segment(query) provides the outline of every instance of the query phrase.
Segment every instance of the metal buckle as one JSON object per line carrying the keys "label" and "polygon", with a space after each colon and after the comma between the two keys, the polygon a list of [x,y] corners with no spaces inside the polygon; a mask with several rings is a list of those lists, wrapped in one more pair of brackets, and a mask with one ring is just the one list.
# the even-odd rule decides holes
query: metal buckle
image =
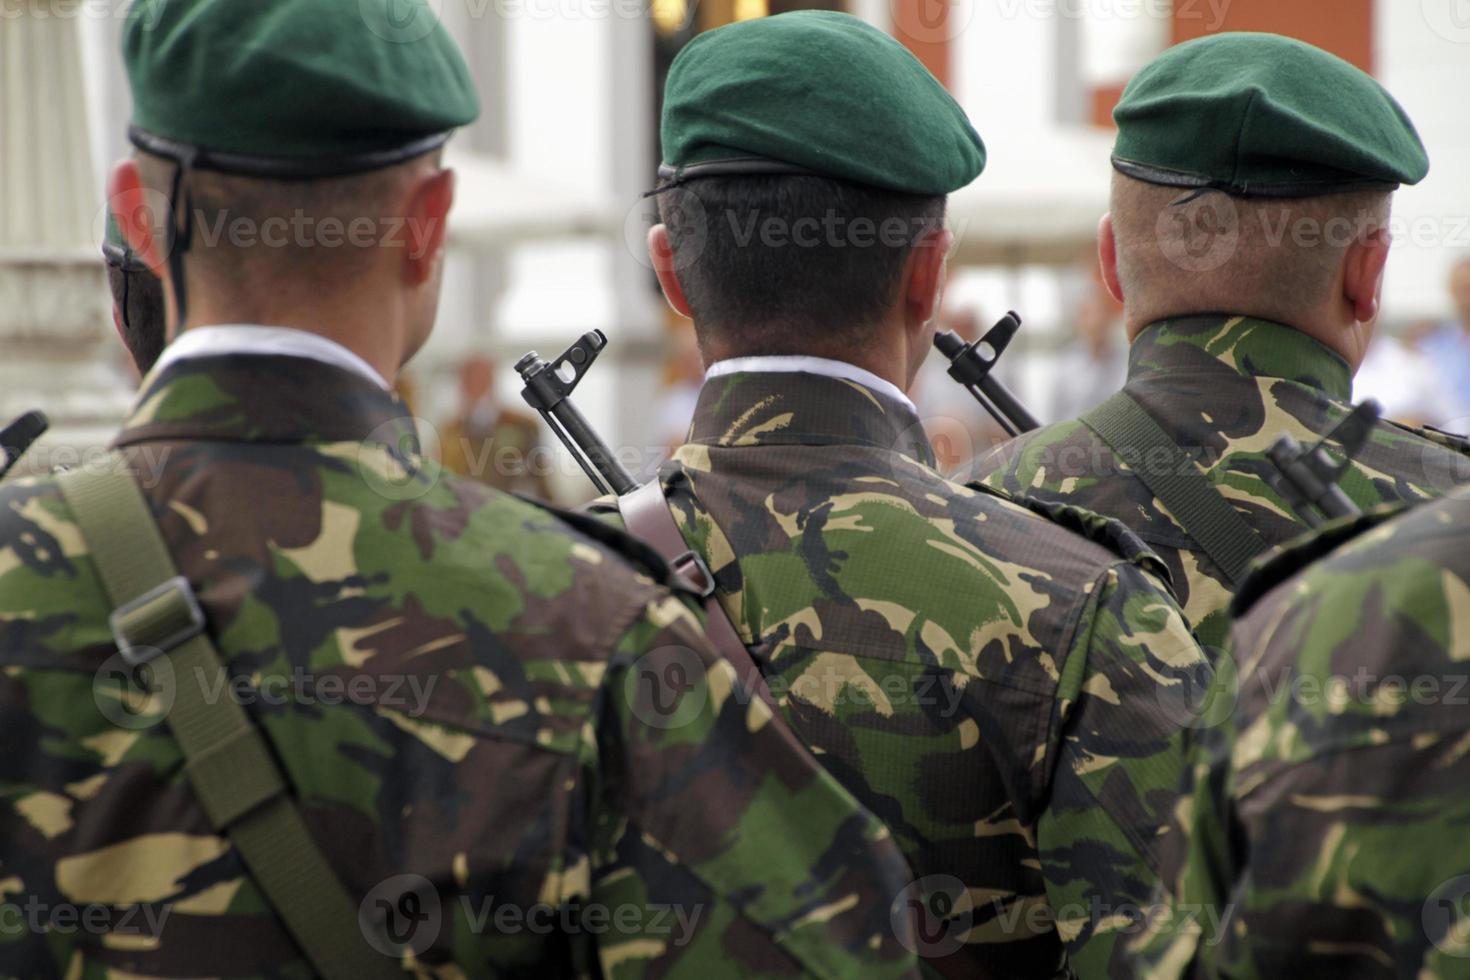
{"label": "metal buckle", "polygon": [[[120,654],[130,666],[137,667],[173,650],[202,633],[205,627],[204,613],[187,579],[178,575],[113,611],[109,618],[109,625]],[[130,624],[129,620],[149,606],[170,598],[176,599],[178,604],[155,612],[147,622]],[[178,621],[180,612],[187,616],[187,622],[159,637],[147,635],[150,631],[171,626],[170,619]],[[142,627],[129,633],[130,625]]]}
{"label": "metal buckle", "polygon": [[702,556],[691,549],[675,558],[669,563],[683,583],[701,599],[706,599],[713,595],[716,590],[715,578]]}

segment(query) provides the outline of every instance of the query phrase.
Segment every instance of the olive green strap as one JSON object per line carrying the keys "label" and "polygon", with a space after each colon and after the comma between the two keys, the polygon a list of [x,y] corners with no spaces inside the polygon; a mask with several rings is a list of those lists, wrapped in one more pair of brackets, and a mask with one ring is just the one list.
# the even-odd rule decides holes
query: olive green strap
{"label": "olive green strap", "polygon": [[134,667],[166,654],[173,674],[174,697],[166,719],[186,759],[185,771],[214,829],[227,834],[268,901],[317,972],[330,979],[402,977],[399,963],[371,950],[360,927],[357,908],[310,835],[285,778],[260,730],[227,691],[224,663],[206,632],[203,614],[187,580],[179,575],[141,492],[120,458],[109,456],[108,464],[62,475],[60,488],[83,534],[110,601],[117,606],[110,623],[122,656]]}
{"label": "olive green strap", "polygon": [[1195,462],[1129,394],[1120,392],[1080,419],[1122,459],[1230,580],[1232,587],[1242,583],[1253,559],[1268,550],[1267,542],[1237,512],[1220,490]]}

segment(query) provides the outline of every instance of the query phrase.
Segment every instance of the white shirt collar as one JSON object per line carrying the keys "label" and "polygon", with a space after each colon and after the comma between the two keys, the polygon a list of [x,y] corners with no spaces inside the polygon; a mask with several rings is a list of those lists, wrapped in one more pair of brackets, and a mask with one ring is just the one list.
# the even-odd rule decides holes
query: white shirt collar
{"label": "white shirt collar", "polygon": [[214,356],[247,354],[307,358],[338,367],[358,375],[384,390],[390,390],[388,382],[360,356],[338,343],[325,337],[295,328],[233,324],[195,327],[184,332],[166,347],[151,373],[155,377],[169,366],[180,361]]}
{"label": "white shirt collar", "polygon": [[707,369],[705,379],[709,380],[739,373],[806,373],[847,380],[864,386],[891,398],[918,414],[916,407],[906,394],[895,385],[862,368],[847,362],[812,356],[785,355],[781,356],[758,356],[733,358],[717,362]]}

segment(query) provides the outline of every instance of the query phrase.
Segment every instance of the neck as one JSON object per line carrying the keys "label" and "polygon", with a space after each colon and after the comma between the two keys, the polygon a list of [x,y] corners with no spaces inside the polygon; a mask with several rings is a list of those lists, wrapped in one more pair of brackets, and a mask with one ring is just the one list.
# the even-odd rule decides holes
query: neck
{"label": "neck", "polygon": [[391,303],[374,296],[372,302],[355,301],[346,303],[327,302],[273,307],[267,311],[260,307],[248,308],[210,302],[209,297],[191,296],[189,313],[181,332],[204,326],[231,324],[291,328],[329,339],[359,356],[391,385],[395,383],[402,365],[412,352],[408,348],[402,318],[384,314],[392,309]]}
{"label": "neck", "polygon": [[[922,357],[916,358],[903,332],[884,325],[859,343],[840,345],[815,344],[802,346],[794,345],[777,349],[744,349],[737,345],[711,339],[702,348],[706,366],[722,361],[741,357],[762,356],[806,356],[844,362],[863,369],[906,392],[912,385]],[[926,341],[932,338],[931,331],[924,335]]]}
{"label": "neck", "polygon": [[1218,308],[1205,310],[1140,311],[1130,308],[1127,313],[1126,328],[1130,344],[1145,327],[1164,320],[1217,313],[1267,320],[1290,327],[1318,342],[1344,359],[1355,374],[1361,365],[1373,334],[1372,326],[1348,319],[1344,321],[1332,321],[1328,317],[1300,311],[1294,313],[1253,311],[1238,309],[1223,310]]}

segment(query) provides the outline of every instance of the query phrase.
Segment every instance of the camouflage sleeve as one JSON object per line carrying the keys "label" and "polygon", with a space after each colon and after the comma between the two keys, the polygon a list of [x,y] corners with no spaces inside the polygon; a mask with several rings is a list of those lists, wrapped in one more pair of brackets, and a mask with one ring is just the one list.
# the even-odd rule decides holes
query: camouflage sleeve
{"label": "camouflage sleeve", "polygon": [[1052,914],[1080,976],[1101,975],[1117,938],[1138,929],[1157,880],[1161,830],[1173,809],[1183,773],[1183,734],[1191,718],[1190,695],[1209,680],[1211,669],[1169,593],[1138,566],[1118,564],[1097,581],[1083,609],[1061,677],[1053,725],[1058,729],[1049,803],[1038,824],[1038,846]]}
{"label": "camouflage sleeve", "polygon": [[[1335,754],[1286,771],[1250,789],[1249,799],[1232,803],[1228,767],[1215,761],[1211,796],[1195,795],[1202,811],[1192,824],[1209,835],[1205,846],[1191,848],[1189,891],[1169,909],[1185,927],[1173,930],[1156,975],[1171,976],[1192,956],[1195,976],[1268,978],[1288,976],[1415,977],[1424,980],[1465,976],[1470,963],[1470,876],[1464,830],[1470,819],[1470,763],[1463,734],[1437,733]],[[1348,774],[1373,776],[1374,792],[1346,792]],[[1230,846],[1231,833],[1249,839],[1249,867]],[[1210,903],[1190,899],[1208,887],[1219,897]]]}
{"label": "camouflage sleeve", "polygon": [[906,864],[887,830],[829,776],[760,699],[750,699],[736,683],[734,671],[706,644],[693,614],[678,600],[666,596],[650,605],[645,618],[623,639],[604,686],[604,703],[586,751],[596,754],[592,823],[592,893],[598,906],[617,909],[671,908],[675,932],[638,928],[600,944],[603,971],[608,977],[751,976],[890,977],[913,975],[916,968],[907,918],[889,916],[909,878]]}
{"label": "camouflage sleeve", "polygon": [[[1185,775],[1180,791],[1180,801],[1166,827],[1160,860],[1159,881],[1141,927],[1114,950],[1111,976],[1157,980],[1189,976],[1199,949],[1218,943],[1230,899],[1235,862],[1229,816],[1229,721],[1208,728],[1204,722],[1187,736]],[[1215,682],[1205,705],[1224,703],[1228,708],[1236,674],[1226,656],[1218,664]]]}
{"label": "camouflage sleeve", "polygon": [[1227,715],[1221,723],[1199,729],[1191,755],[1193,786],[1180,812],[1183,847],[1166,861],[1166,903],[1156,930],[1133,945],[1130,976],[1266,978],[1292,976],[1463,978],[1470,963],[1470,850],[1463,828],[1470,823],[1470,726],[1465,717],[1470,674],[1464,668],[1470,637],[1463,620],[1470,589],[1453,570],[1411,553],[1395,557],[1392,540],[1374,549],[1345,551],[1260,602],[1236,627],[1230,664],[1239,665],[1240,684],[1221,669],[1207,713]]}

